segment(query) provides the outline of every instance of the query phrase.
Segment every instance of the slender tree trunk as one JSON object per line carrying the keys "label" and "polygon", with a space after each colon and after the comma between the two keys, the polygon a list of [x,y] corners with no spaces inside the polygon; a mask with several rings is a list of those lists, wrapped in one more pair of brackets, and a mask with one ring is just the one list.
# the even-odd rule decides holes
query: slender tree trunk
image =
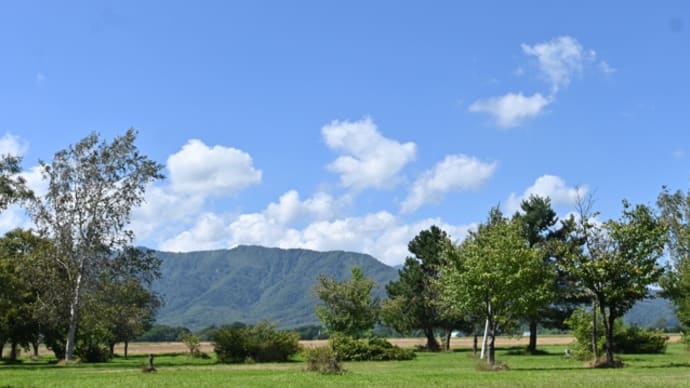
{"label": "slender tree trunk", "polygon": [[11,343],[9,359],[11,360],[9,361],[16,361],[18,357],[18,343],[13,340]]}
{"label": "slender tree trunk", "polygon": [[452,333],[452,329],[450,327],[446,332],[444,344],[445,351],[450,351],[451,349],[450,345]]}
{"label": "slender tree trunk", "polygon": [[473,338],[473,354],[476,356],[478,349],[478,335],[475,331]]}
{"label": "slender tree trunk", "polygon": [[610,366],[614,365],[613,364],[613,323],[615,319],[615,316],[612,312],[610,307],[608,317],[604,306],[600,302],[599,307],[600,311],[604,325],[606,341],[606,363]]}
{"label": "slender tree trunk", "polygon": [[428,327],[424,329],[427,340],[427,344],[426,346],[429,351],[433,351],[436,352],[440,350],[440,346],[435,336],[434,335],[433,329],[432,327]]}
{"label": "slender tree trunk", "polygon": [[495,323],[491,318],[489,326],[490,327],[489,332],[489,349],[487,363],[492,366],[495,365],[495,343],[496,329],[496,325]]}
{"label": "slender tree trunk", "polygon": [[0,340],[0,359],[4,358],[3,357],[3,352],[5,344],[5,342],[4,340]]}
{"label": "slender tree trunk", "polygon": [[77,275],[75,288],[73,298],[70,304],[70,319],[65,352],[65,361],[72,361],[75,345],[76,333],[78,320],[81,286],[83,267],[83,263],[79,265],[79,270]]}
{"label": "slender tree trunk", "polygon": [[126,360],[128,356],[128,340],[125,340],[124,343],[124,356]]}
{"label": "slender tree trunk", "polygon": [[595,300],[593,298],[592,303],[592,336],[591,340],[592,346],[592,351],[595,364],[598,359],[598,334],[597,311],[597,305]]}
{"label": "slender tree trunk", "polygon": [[537,340],[537,332],[538,324],[536,319],[531,319],[529,323],[530,338],[529,339],[528,349],[527,349],[529,354],[535,354],[536,352]]}
{"label": "slender tree trunk", "polygon": [[34,357],[38,357],[39,353],[40,340],[36,339],[31,342]]}
{"label": "slender tree trunk", "polygon": [[110,358],[114,357],[114,348],[116,344],[115,342],[111,342],[107,345],[109,345],[109,356]]}
{"label": "slender tree trunk", "polygon": [[614,366],[614,351],[615,347],[614,338],[613,331],[614,333],[614,324],[616,317],[611,311],[611,309],[609,309],[608,323],[607,328],[606,334],[607,340],[607,364],[610,366]]}

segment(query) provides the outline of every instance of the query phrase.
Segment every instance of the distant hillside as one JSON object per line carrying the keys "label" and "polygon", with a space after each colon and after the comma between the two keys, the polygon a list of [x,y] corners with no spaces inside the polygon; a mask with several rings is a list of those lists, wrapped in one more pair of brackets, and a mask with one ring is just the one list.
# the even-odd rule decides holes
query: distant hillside
{"label": "distant hillside", "polygon": [[678,327],[680,323],[674,312],[674,308],[669,300],[659,297],[655,297],[640,301],[633,306],[626,314],[624,318],[625,323],[630,324],[635,324],[643,327],[664,328],[673,328]]}
{"label": "distant hillside", "polygon": [[162,260],[162,275],[153,288],[164,296],[165,304],[158,314],[158,322],[162,324],[186,326],[194,330],[211,325],[240,321],[250,323],[266,319],[278,322],[281,327],[293,327],[309,324],[317,324],[318,320],[314,312],[316,298],[311,294],[318,275],[322,273],[341,279],[349,278],[353,265],[361,266],[367,276],[375,280],[379,286],[378,292],[381,297],[385,295],[384,285],[398,276],[397,271],[368,255],[341,251],[321,252],[299,249],[282,249],[253,246],[241,246],[234,249],[183,253],[156,252]]}

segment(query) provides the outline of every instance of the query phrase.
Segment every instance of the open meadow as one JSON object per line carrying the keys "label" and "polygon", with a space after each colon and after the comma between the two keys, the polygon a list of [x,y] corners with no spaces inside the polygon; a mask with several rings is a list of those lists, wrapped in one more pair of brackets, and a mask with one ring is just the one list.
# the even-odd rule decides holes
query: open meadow
{"label": "open meadow", "polygon": [[[543,354],[531,356],[523,354],[524,346],[519,339],[502,338],[497,352],[497,360],[507,365],[509,370],[497,372],[479,371],[478,366],[484,364],[470,351],[468,339],[459,339],[450,353],[417,353],[416,360],[391,362],[344,362],[346,372],[341,375],[325,375],[305,371],[305,365],[300,356],[288,363],[244,364],[227,365],[217,364],[213,353],[209,359],[195,359],[183,354],[176,353],[178,344],[132,344],[130,359],[118,357],[107,363],[93,364],[57,365],[51,356],[42,356],[37,360],[23,358],[23,363],[11,365],[0,364],[0,387],[169,387],[192,386],[196,387],[241,386],[273,387],[338,386],[412,387],[427,386],[481,386],[492,387],[537,386],[581,387],[604,386],[653,387],[688,386],[690,379],[690,355],[681,344],[670,344],[665,355],[620,355],[626,366],[619,369],[590,369],[582,362],[564,355],[570,337],[548,337],[539,342]],[[142,373],[146,361],[145,353],[150,351],[158,353],[155,359],[156,373]]]}

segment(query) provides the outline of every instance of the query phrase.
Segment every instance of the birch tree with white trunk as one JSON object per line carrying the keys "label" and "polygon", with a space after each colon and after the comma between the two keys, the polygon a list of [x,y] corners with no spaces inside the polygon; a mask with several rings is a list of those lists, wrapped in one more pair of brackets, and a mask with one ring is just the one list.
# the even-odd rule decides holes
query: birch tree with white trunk
{"label": "birch tree with white trunk", "polygon": [[137,132],[130,128],[125,134],[107,142],[94,133],[67,148],[56,153],[51,163],[41,162],[41,173],[48,182],[48,192],[41,198],[36,198],[30,212],[41,234],[53,241],[55,248],[55,259],[66,271],[70,288],[69,323],[66,341],[65,360],[72,361],[83,294],[106,268],[112,253],[131,244],[134,238],[133,232],[127,228],[132,209],[143,203],[146,184],[163,177],[160,172],[162,165],[140,154],[135,144]]}

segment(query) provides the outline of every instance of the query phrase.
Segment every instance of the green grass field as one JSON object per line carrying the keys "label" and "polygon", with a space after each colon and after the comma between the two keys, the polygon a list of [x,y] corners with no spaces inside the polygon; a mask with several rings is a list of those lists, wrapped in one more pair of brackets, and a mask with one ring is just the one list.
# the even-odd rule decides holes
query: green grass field
{"label": "green grass field", "polygon": [[34,361],[26,359],[20,364],[10,365],[0,364],[0,387],[207,387],[230,386],[285,387],[328,386],[419,387],[428,386],[545,387],[599,387],[603,386],[634,387],[655,387],[690,386],[690,353],[681,345],[669,345],[666,355],[621,355],[626,367],[618,369],[587,369],[583,362],[563,357],[565,346],[541,346],[546,354],[534,356],[521,355],[520,348],[499,348],[497,360],[507,364],[510,370],[498,372],[478,371],[477,366],[480,362],[470,351],[462,350],[442,354],[418,353],[417,360],[398,362],[353,362],[344,364],[347,372],[341,375],[324,375],[304,371],[305,364],[299,360],[287,363],[227,365],[216,364],[214,359],[192,359],[185,355],[168,354],[156,356],[157,373],[144,374],[141,370],[147,359],[142,355],[133,356],[128,359],[116,358],[111,362],[100,364],[56,365],[49,357]]}

